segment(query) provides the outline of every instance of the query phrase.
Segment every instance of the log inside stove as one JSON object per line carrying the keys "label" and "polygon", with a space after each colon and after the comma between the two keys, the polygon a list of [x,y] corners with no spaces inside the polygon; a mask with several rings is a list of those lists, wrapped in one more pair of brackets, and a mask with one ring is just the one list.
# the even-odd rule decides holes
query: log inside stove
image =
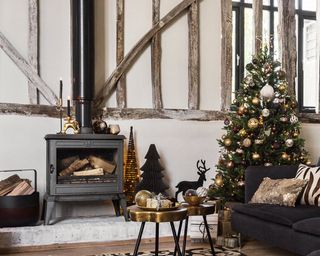
{"label": "log inside stove", "polygon": [[67,157],[59,160],[58,161],[59,170],[58,175],[58,183],[76,183],[74,184],[83,183],[96,183],[115,182],[116,178],[115,172],[116,168],[116,163],[107,160],[100,156],[91,155],[82,159],[79,155]]}

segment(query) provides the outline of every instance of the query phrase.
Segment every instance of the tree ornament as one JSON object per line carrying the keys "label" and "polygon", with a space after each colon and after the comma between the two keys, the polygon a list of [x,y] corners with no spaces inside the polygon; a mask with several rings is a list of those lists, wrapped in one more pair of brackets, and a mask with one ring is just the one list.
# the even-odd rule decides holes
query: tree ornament
{"label": "tree ornament", "polygon": [[243,187],[245,184],[246,183],[242,180],[240,180],[237,184],[239,185],[237,186]]}
{"label": "tree ornament", "polygon": [[287,139],[285,142],[285,143],[287,147],[291,147],[295,144],[294,143],[293,139]]}
{"label": "tree ornament", "polygon": [[145,207],[146,207],[147,201],[148,198],[152,198],[152,193],[150,191],[144,190],[142,190],[138,192],[137,193],[135,196],[135,202],[138,206]]}
{"label": "tree ornament", "polygon": [[226,165],[226,166],[228,169],[232,169],[234,166],[234,162],[232,161],[228,161]]}
{"label": "tree ornament", "polygon": [[238,102],[236,98],[234,99],[233,99],[232,103],[234,104],[238,104],[236,103]]}
{"label": "tree ornament", "polygon": [[243,115],[245,113],[246,109],[242,104],[241,107],[240,105],[237,112],[239,115]]}
{"label": "tree ornament", "polygon": [[268,99],[272,99],[274,96],[274,90],[272,86],[268,84],[266,84],[260,91],[260,95],[264,98]]}
{"label": "tree ornament", "polygon": [[232,126],[232,130],[235,134],[236,133],[239,131],[239,127],[235,126],[233,128]]}
{"label": "tree ornament", "polygon": [[240,155],[242,155],[244,152],[244,150],[240,148],[238,148],[237,150],[236,148],[236,153]]}
{"label": "tree ornament", "polygon": [[290,119],[290,123],[295,124],[298,122],[298,117],[295,115],[291,115]]}
{"label": "tree ornament", "polygon": [[291,102],[291,106],[294,110],[297,106],[297,104],[296,100],[294,100]]}
{"label": "tree ornament", "polygon": [[279,85],[278,89],[280,93],[284,93],[287,87],[285,83],[283,83]]}
{"label": "tree ornament", "polygon": [[214,181],[215,179],[215,184],[220,187],[221,186],[223,186],[223,178],[221,174],[218,174],[216,175]]}
{"label": "tree ornament", "polygon": [[264,117],[268,117],[270,114],[270,110],[266,108],[265,107],[262,111],[262,116]]}
{"label": "tree ornament", "polygon": [[286,72],[282,70],[279,70],[277,74],[277,75],[280,80],[285,80],[286,76]]}
{"label": "tree ornament", "polygon": [[286,152],[283,152],[281,156],[282,159],[284,160],[288,160],[289,156]]}
{"label": "tree ornament", "polygon": [[265,63],[263,67],[264,71],[264,74],[268,74],[271,73],[272,69],[272,67],[270,63]]}
{"label": "tree ornament", "polygon": [[230,125],[231,122],[227,117],[224,121],[224,123],[226,126]]}
{"label": "tree ornament", "polygon": [[306,162],[306,165],[311,165],[312,163],[310,159],[309,158]]}
{"label": "tree ornament", "polygon": [[246,130],[245,129],[241,129],[238,134],[242,137],[246,136],[247,134]]}
{"label": "tree ornament", "polygon": [[255,139],[254,142],[256,145],[262,145],[264,141],[263,139]]}
{"label": "tree ornament", "polygon": [[255,96],[252,100],[252,104],[255,105],[259,105],[260,103],[260,99],[256,97]]}
{"label": "tree ornament", "polygon": [[284,123],[285,123],[289,120],[288,119],[286,116],[282,116],[281,118],[280,116],[280,121]]}
{"label": "tree ornament", "polygon": [[229,138],[226,138],[226,140],[225,138],[223,142],[226,147],[227,147],[231,146],[232,142],[233,141]]}
{"label": "tree ornament", "polygon": [[272,145],[272,148],[277,149],[281,148],[280,147],[280,146],[279,142],[275,141]]}
{"label": "tree ornament", "polygon": [[256,161],[256,160],[260,159],[260,155],[256,152],[255,151],[252,155],[252,159]]}
{"label": "tree ornament", "polygon": [[250,147],[252,143],[250,139],[249,138],[245,138],[243,141],[243,146],[248,148],[249,147]]}
{"label": "tree ornament", "polygon": [[248,126],[250,129],[254,129],[258,127],[259,123],[258,119],[254,118],[250,118],[248,121]]}
{"label": "tree ornament", "polygon": [[267,162],[268,163],[266,163],[263,165],[267,167],[272,166],[272,163]]}
{"label": "tree ornament", "polygon": [[293,134],[293,137],[298,137],[299,135],[299,131],[297,130],[295,130]]}

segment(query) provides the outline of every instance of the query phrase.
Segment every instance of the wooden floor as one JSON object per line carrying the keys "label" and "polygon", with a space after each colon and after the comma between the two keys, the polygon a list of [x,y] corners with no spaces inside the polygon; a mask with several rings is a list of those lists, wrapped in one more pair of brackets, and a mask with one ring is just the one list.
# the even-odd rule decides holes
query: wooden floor
{"label": "wooden floor", "polygon": [[[97,254],[106,253],[132,252],[134,247],[134,241],[127,241],[125,242],[101,243],[88,243],[73,245],[75,244],[67,245],[57,245],[42,247],[22,248],[17,251],[16,249],[10,253],[6,251],[1,250],[1,255],[20,256],[58,256],[56,255],[65,256],[89,256]],[[273,248],[261,243],[254,241],[250,241],[245,244],[242,249],[242,252],[248,256],[295,256],[295,255],[279,249]],[[146,251],[154,248],[151,240],[145,240],[141,245],[141,251]],[[210,247],[208,244],[192,243],[188,240],[188,248]],[[160,247],[162,249],[172,249],[173,244],[166,240],[161,242]]]}

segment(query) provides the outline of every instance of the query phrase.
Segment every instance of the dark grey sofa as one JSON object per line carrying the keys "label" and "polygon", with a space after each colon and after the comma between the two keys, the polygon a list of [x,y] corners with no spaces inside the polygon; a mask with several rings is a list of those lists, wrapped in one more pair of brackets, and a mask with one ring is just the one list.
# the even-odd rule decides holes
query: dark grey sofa
{"label": "dark grey sofa", "polygon": [[264,177],[269,177],[273,179],[288,178],[292,178],[296,176],[297,166],[277,166],[271,167],[257,166],[247,167],[245,174],[246,185],[245,196],[245,204],[233,205],[232,226],[235,231],[245,235],[265,242],[273,246],[279,247],[300,255],[306,255],[320,249],[320,207],[310,206],[306,206],[297,204],[296,207],[290,207],[262,204],[248,204],[253,195],[259,186]]}

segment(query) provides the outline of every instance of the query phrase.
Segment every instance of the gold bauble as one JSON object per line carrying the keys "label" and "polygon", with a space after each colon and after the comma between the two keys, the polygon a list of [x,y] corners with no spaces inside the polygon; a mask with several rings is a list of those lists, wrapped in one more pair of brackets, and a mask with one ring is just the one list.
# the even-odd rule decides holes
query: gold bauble
{"label": "gold bauble", "polygon": [[242,104],[238,109],[237,113],[240,115],[243,115],[246,111],[246,109]]}
{"label": "gold bauble", "polygon": [[223,185],[223,178],[221,174],[217,174],[215,177],[215,184],[220,187],[221,186]]}
{"label": "gold bauble", "polygon": [[247,138],[243,140],[243,146],[246,147],[250,147],[252,143],[250,139],[248,138]]}
{"label": "gold bauble", "polygon": [[229,138],[224,139],[224,142],[223,142],[226,147],[227,145],[227,147],[231,145],[232,144],[232,140]]}
{"label": "gold bauble", "polygon": [[285,84],[284,83],[282,84],[278,87],[278,89],[280,93],[284,93],[286,89],[287,88]]}
{"label": "gold bauble", "polygon": [[255,151],[252,155],[252,159],[255,160],[256,160],[260,159],[260,155],[256,152]]}
{"label": "gold bauble", "polygon": [[306,165],[311,165],[312,164],[310,160],[308,159],[306,163]]}
{"label": "gold bauble", "polygon": [[228,161],[226,165],[226,166],[228,169],[232,169],[234,166],[234,165],[233,161]]}
{"label": "gold bauble", "polygon": [[289,156],[286,152],[283,152],[281,156],[282,159],[284,160],[288,160]]}
{"label": "gold bauble", "polygon": [[258,127],[259,123],[258,119],[254,118],[250,118],[248,121],[248,126],[250,129],[254,129]]}
{"label": "gold bauble", "polygon": [[137,205],[142,207],[146,207],[147,201],[148,198],[152,198],[152,193],[150,191],[144,190],[142,190],[138,192],[137,193],[135,197],[135,201]]}
{"label": "gold bauble", "polygon": [[252,104],[257,105],[259,105],[260,101],[260,99],[256,97],[255,96],[252,100]]}
{"label": "gold bauble", "polygon": [[245,129],[241,129],[238,134],[242,137],[246,136],[247,134],[246,130]]}
{"label": "gold bauble", "polygon": [[299,136],[299,132],[297,131],[296,130],[293,134],[293,137],[298,137]]}

